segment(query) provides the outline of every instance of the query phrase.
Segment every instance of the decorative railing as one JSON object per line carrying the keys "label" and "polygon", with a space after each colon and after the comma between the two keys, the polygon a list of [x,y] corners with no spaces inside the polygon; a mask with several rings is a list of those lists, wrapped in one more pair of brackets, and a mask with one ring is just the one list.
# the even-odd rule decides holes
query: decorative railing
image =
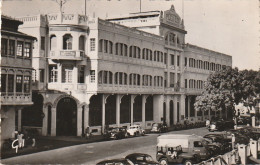
{"label": "decorative railing", "polygon": [[5,94],[7,93],[1,93],[1,104],[4,105],[17,105],[32,104],[32,96],[29,92],[29,94],[15,93],[11,93]]}
{"label": "decorative railing", "polygon": [[84,51],[78,50],[64,50],[60,51],[50,51],[50,58],[55,59],[62,59],[66,60],[64,59],[71,60],[83,60],[84,55]]}

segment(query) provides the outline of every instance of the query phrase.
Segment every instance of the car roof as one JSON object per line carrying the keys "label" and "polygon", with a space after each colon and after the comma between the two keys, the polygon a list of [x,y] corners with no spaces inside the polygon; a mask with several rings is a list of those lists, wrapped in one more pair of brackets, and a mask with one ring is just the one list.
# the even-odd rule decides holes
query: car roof
{"label": "car roof", "polygon": [[142,153],[133,153],[128,155],[125,157],[129,157],[142,156],[150,156],[150,155]]}
{"label": "car roof", "polygon": [[126,161],[126,159],[124,158],[116,158],[118,159],[114,159],[104,160],[96,164],[109,163],[117,161]]}

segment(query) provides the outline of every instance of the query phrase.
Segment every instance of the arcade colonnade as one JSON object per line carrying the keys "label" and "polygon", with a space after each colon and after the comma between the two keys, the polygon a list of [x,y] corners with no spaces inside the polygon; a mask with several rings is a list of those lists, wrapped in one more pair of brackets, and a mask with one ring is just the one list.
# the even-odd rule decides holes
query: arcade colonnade
{"label": "arcade colonnade", "polygon": [[158,95],[141,94],[101,94],[91,95],[88,101],[84,102],[80,101],[71,95],[63,94],[49,102],[45,102],[43,106],[43,114],[42,135],[45,136],[49,135],[52,136],[81,136],[85,129],[89,126],[91,131],[96,134],[101,134],[104,130],[105,126],[108,125],[111,127],[120,126],[129,126],[135,124],[139,124],[144,128],[148,129],[151,128],[152,123],[165,121],[170,126],[174,124],[183,122],[186,117],[194,116],[194,121],[197,121],[197,111],[190,112],[192,104],[185,105],[189,97],[184,95],[164,95],[156,94]]}

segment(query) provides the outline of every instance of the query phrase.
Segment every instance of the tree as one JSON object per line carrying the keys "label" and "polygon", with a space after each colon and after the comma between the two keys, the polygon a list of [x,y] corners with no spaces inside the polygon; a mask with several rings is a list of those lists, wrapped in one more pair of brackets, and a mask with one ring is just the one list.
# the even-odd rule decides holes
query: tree
{"label": "tree", "polygon": [[236,68],[227,67],[215,72],[209,76],[207,83],[205,85],[205,90],[202,95],[197,97],[194,105],[196,110],[199,111],[201,110],[206,111],[212,110],[215,111],[226,111],[226,117],[231,117],[232,115],[227,116],[227,113],[232,114],[234,110],[234,104],[237,104],[241,102],[252,106],[254,97],[259,93],[260,89],[260,71],[246,70],[240,71]]}

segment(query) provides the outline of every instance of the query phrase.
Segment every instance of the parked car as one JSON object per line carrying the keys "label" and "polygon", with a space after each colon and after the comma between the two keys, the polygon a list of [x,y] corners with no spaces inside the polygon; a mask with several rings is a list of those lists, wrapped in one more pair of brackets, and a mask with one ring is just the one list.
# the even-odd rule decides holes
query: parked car
{"label": "parked car", "polygon": [[104,134],[105,138],[110,139],[120,139],[125,138],[129,135],[127,135],[127,131],[126,128],[122,127],[111,127],[113,128],[109,128],[107,132]]}
{"label": "parked car", "polygon": [[234,122],[229,120],[225,120],[221,118],[220,119],[214,120],[211,121],[209,126],[208,129],[211,133],[212,130],[213,132],[216,131],[222,131],[229,128],[233,128],[234,126]]}
{"label": "parked car", "polygon": [[159,123],[153,123],[152,126],[151,132],[154,133],[158,133],[167,132],[168,129],[167,124]]}
{"label": "parked car", "polygon": [[125,157],[125,159],[130,161],[134,164],[137,165],[135,164],[142,165],[157,165],[159,164],[155,161],[153,159],[150,155],[142,153],[134,153],[132,154],[131,154]]}
{"label": "parked car", "polygon": [[117,159],[105,160],[98,163],[96,164],[99,165],[132,165],[132,163],[127,160],[123,158],[119,159]]}
{"label": "parked car", "polygon": [[128,128],[130,129],[127,129],[127,133],[130,137],[131,136],[145,135],[145,129],[144,131],[140,125],[133,125]]}
{"label": "parked car", "polygon": [[229,139],[225,138],[224,134],[208,134],[203,137],[208,140],[210,143],[207,145],[210,147],[214,146],[213,147],[214,154],[221,154],[231,150],[232,148],[231,143],[231,139]]}

